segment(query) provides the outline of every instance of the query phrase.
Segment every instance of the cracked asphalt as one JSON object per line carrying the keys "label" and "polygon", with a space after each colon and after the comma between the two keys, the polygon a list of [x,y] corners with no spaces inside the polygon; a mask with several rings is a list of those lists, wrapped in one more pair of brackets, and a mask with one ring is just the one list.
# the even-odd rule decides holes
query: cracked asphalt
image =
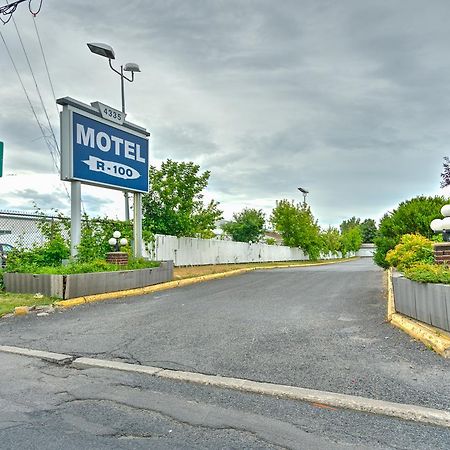
{"label": "cracked asphalt", "polygon": [[0,363],[3,380],[11,380],[0,385],[0,445],[2,450],[23,449],[100,449],[228,449],[232,448],[259,449],[371,449],[389,448],[404,449],[448,449],[450,430],[379,416],[359,413],[316,405],[182,383],[176,383],[151,377],[99,369],[78,370],[16,355],[0,354]]}
{"label": "cracked asphalt", "polygon": [[[382,274],[368,259],[327,266],[261,271],[136,298],[87,305],[43,317],[32,315],[0,321],[0,340],[2,344],[190,371],[272,382],[450,410],[450,378],[448,362],[384,322],[385,302]],[[97,369],[80,371],[13,355],[0,355],[0,372],[4,381],[0,389],[0,448],[360,448],[449,448],[450,430],[387,418],[296,402]]]}

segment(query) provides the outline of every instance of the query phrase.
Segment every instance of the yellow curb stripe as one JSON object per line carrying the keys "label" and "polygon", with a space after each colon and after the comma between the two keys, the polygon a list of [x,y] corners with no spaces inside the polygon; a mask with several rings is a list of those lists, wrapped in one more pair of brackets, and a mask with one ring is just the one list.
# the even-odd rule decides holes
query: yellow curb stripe
{"label": "yellow curb stripe", "polygon": [[387,320],[390,321],[392,320],[392,316],[396,313],[395,306],[395,302],[393,290],[392,275],[392,268],[389,268],[386,273],[387,273],[387,282],[388,292],[387,313]]}
{"label": "yellow curb stripe", "polygon": [[387,269],[388,285],[387,314],[387,319],[390,323],[403,331],[415,339],[423,343],[428,347],[433,349],[437,353],[445,358],[450,358],[450,337],[443,331],[441,332],[436,328],[430,325],[411,318],[395,311],[395,298],[392,281],[392,274],[393,268]]}
{"label": "yellow curb stripe", "polygon": [[435,328],[416,320],[410,318],[399,313],[394,313],[392,316],[391,323],[415,339],[420,341],[427,346],[432,348],[435,352],[446,358],[450,357],[450,338],[442,334]]}
{"label": "yellow curb stripe", "polygon": [[303,263],[298,264],[243,268],[220,273],[212,274],[172,281],[146,287],[120,291],[91,295],[59,301],[55,302],[55,306],[62,308],[68,308],[82,304],[134,296],[140,296],[175,288],[182,287],[202,282],[229,277],[257,270],[262,270],[284,268],[304,267],[326,265],[349,261],[354,258],[336,261],[329,261],[311,264]]}
{"label": "yellow curb stripe", "polygon": [[213,274],[192,278],[171,281],[146,287],[120,291],[92,295],[54,302],[57,307],[68,308],[88,303],[132,296],[136,296],[145,295],[165,290],[172,289],[219,278],[223,278],[251,271],[256,269],[251,268],[247,268],[228,272]]}
{"label": "yellow curb stripe", "polygon": [[29,313],[29,307],[27,306],[19,306],[14,308],[14,315],[18,316],[23,315],[25,315]]}

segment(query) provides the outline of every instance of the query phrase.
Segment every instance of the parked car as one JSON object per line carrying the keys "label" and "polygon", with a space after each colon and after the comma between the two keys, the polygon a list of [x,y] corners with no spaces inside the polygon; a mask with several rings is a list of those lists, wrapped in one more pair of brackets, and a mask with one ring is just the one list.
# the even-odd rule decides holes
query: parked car
{"label": "parked car", "polygon": [[13,248],[14,247],[9,244],[3,243],[0,243],[0,253],[1,263],[0,267],[4,267],[6,266],[7,256],[8,254]]}

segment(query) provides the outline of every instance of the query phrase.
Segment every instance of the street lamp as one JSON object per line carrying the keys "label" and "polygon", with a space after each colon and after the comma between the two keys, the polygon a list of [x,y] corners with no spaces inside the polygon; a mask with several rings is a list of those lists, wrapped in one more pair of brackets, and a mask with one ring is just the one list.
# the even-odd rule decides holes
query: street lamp
{"label": "street lamp", "polygon": [[445,217],[442,219],[434,219],[430,224],[430,228],[436,233],[442,233],[444,242],[450,242],[450,205],[444,205],[441,209],[441,214]]}
{"label": "street lamp", "polygon": [[[134,72],[140,72],[139,64],[133,63],[129,63],[120,66],[120,71],[114,68],[111,61],[115,58],[115,53],[112,47],[107,44],[101,43],[87,43],[88,47],[92,53],[108,58],[110,68],[121,77],[121,91],[122,111],[125,115],[125,106],[124,83],[124,79],[130,82],[134,82]],[[125,220],[129,221],[129,201],[128,192],[124,192],[125,200]],[[128,78],[123,72],[131,72],[131,78]]]}
{"label": "street lamp", "polygon": [[310,192],[304,189],[305,188],[298,187],[298,189],[303,195],[304,200],[303,205],[306,206],[306,200],[307,194]]}
{"label": "street lamp", "polygon": [[119,252],[120,248],[119,245],[124,246],[128,244],[128,240],[125,238],[121,238],[121,233],[118,231],[114,231],[113,235],[114,236],[110,238],[108,242],[110,246],[114,247],[114,252]]}

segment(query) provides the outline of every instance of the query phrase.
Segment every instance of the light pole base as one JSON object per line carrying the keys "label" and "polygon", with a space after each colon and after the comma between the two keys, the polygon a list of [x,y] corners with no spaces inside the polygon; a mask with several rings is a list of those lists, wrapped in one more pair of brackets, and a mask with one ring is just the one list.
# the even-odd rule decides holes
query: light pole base
{"label": "light pole base", "polygon": [[434,256],[434,260],[435,264],[444,264],[449,265],[450,263],[450,242],[441,242],[433,244]]}
{"label": "light pole base", "polygon": [[106,254],[106,262],[110,263],[111,264],[119,265],[123,266],[128,265],[128,253],[124,252],[110,252]]}

